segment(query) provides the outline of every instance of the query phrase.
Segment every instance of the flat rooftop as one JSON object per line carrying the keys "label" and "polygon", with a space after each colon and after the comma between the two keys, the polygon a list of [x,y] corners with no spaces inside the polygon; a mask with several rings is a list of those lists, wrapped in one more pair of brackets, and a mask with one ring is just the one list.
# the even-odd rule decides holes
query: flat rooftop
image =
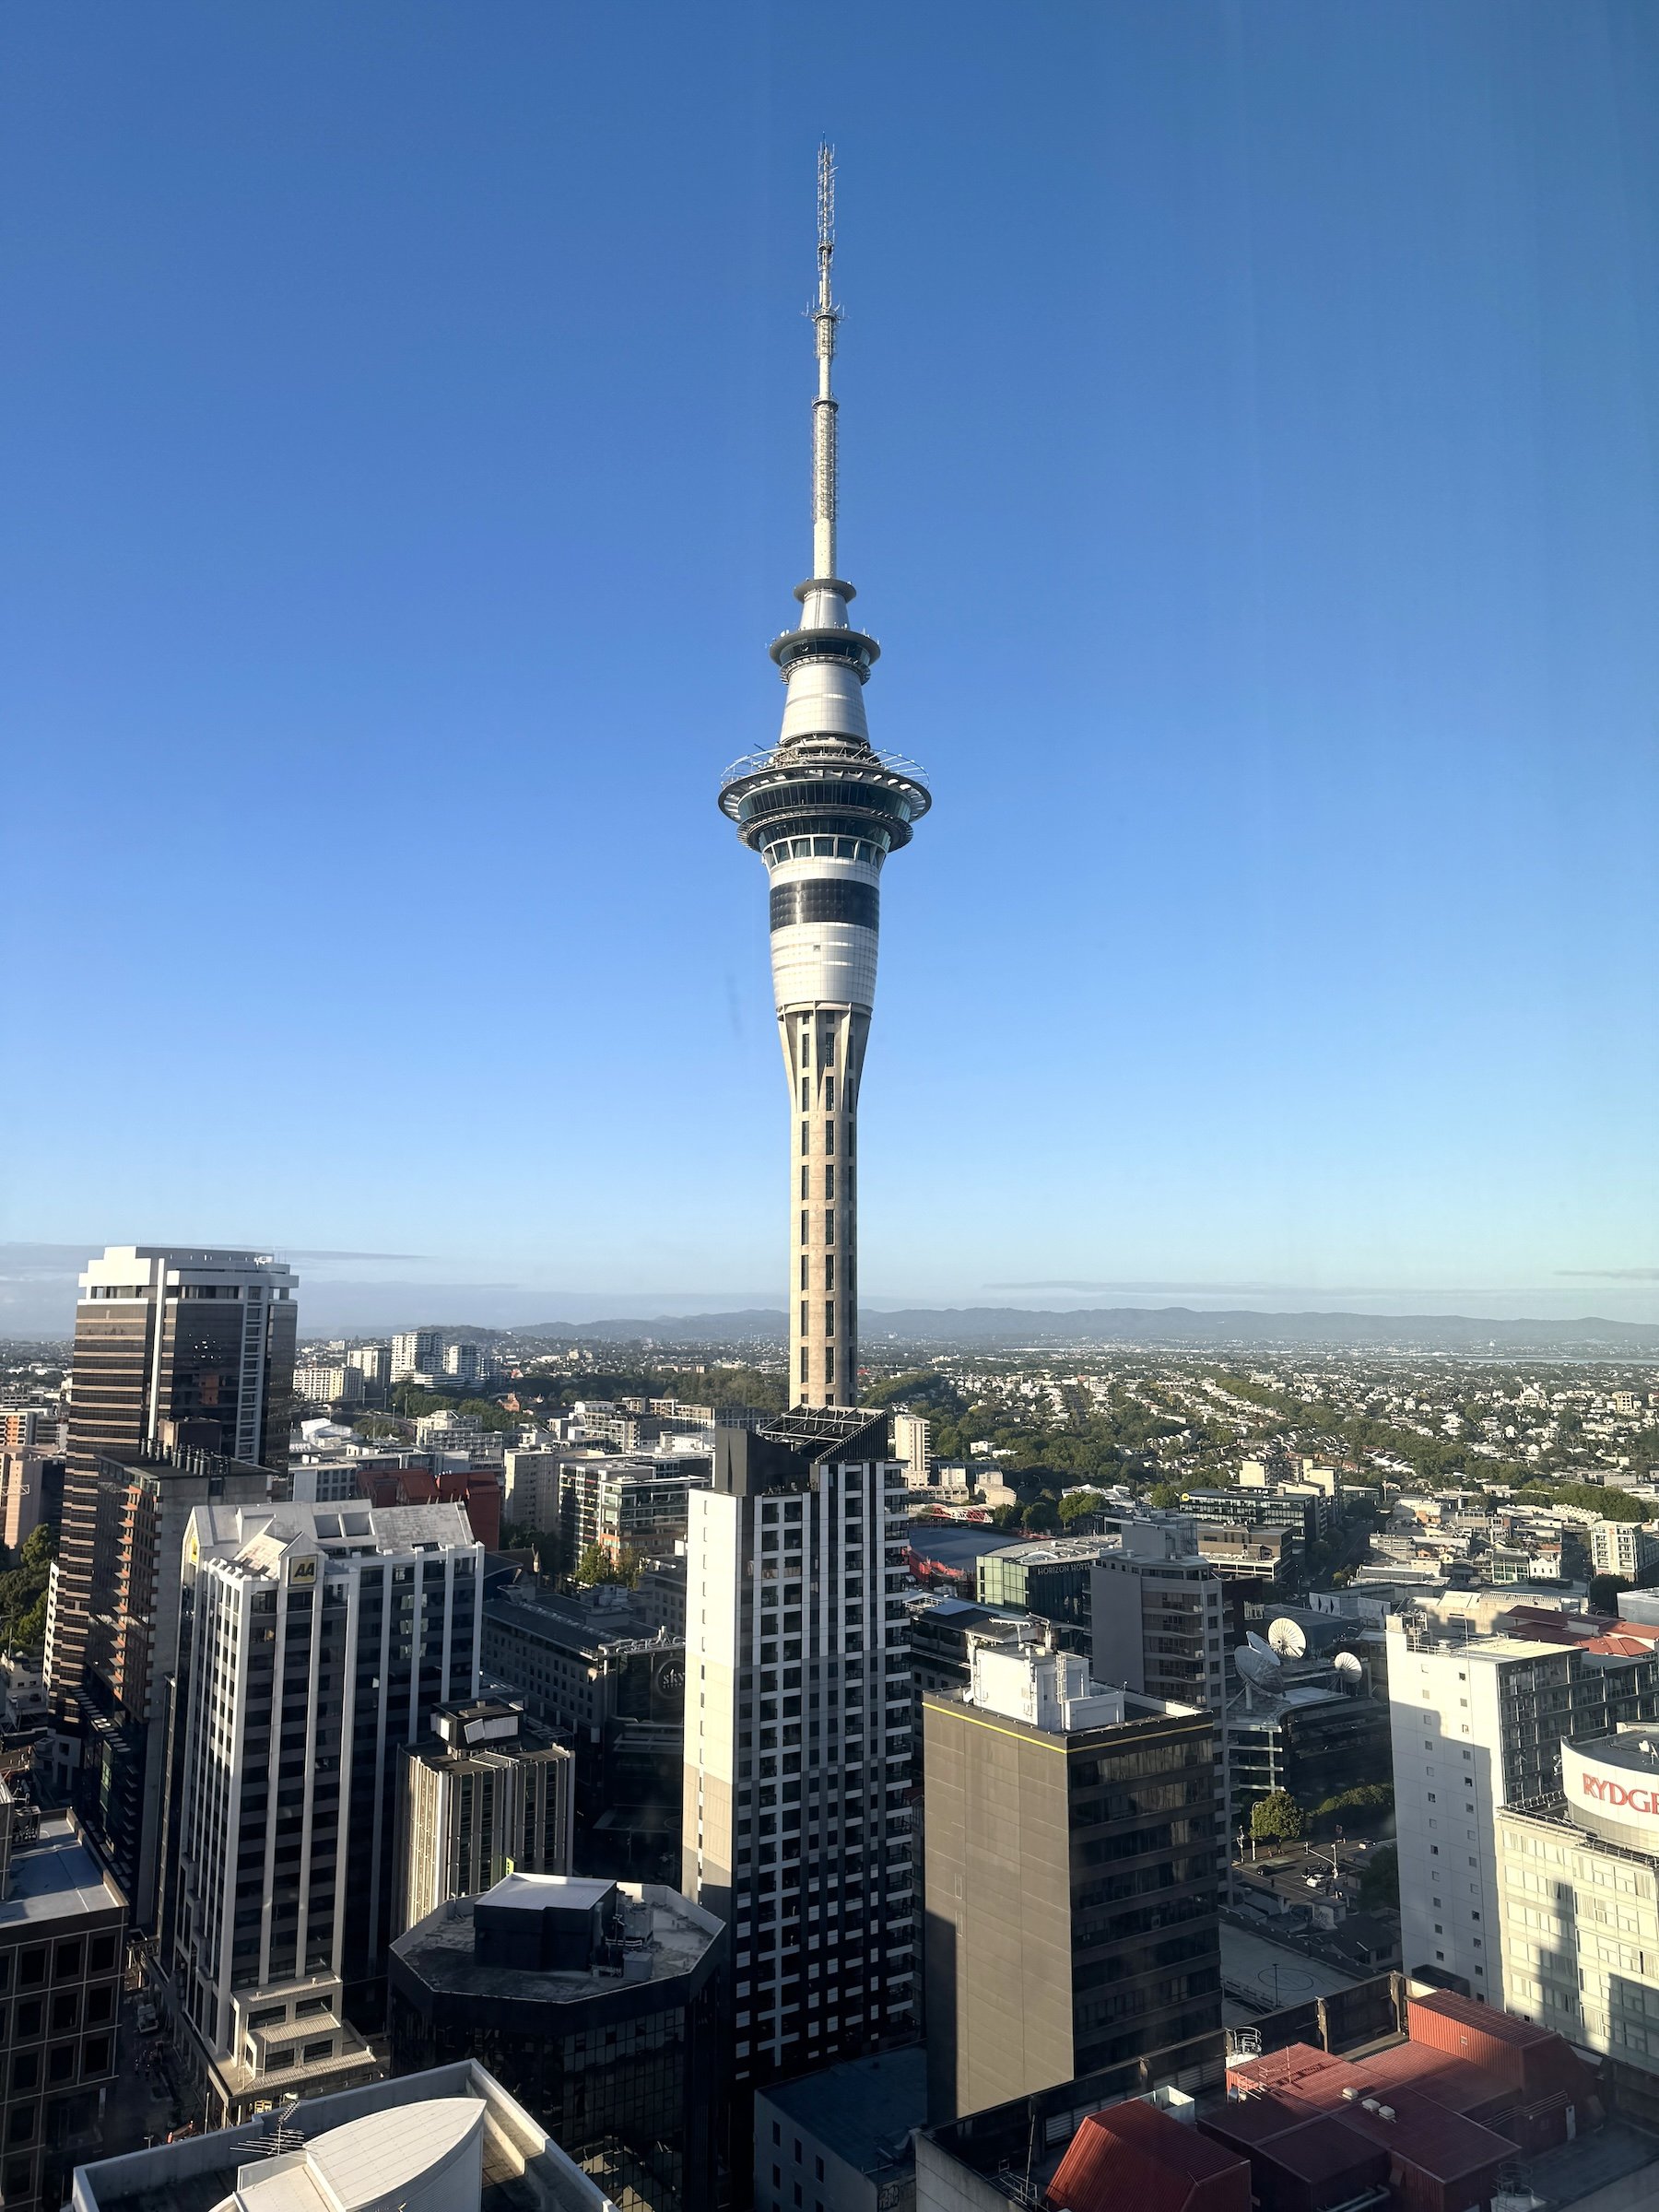
{"label": "flat rooftop", "polygon": [[[479,1965],[475,1953],[474,1899],[464,1898],[436,1911],[394,1941],[392,1955],[432,1991],[537,2004],[577,2003],[601,1994],[623,1993],[691,1974],[724,1933],[721,1924],[675,1893],[656,1885],[644,1885],[642,1895],[652,1908],[651,1946],[629,1955],[649,1959],[652,1971],[634,1980],[592,1968],[569,1971]],[[592,1904],[616,1886],[624,1899],[639,1899],[641,1886],[574,1878],[566,1888],[571,1905]],[[537,1877],[511,1876],[486,1896],[495,1902],[547,1903],[542,1896],[498,1897],[508,1883],[533,1883]],[[593,1896],[569,1897],[571,1888]]]}
{"label": "flat rooftop", "polygon": [[763,2088],[757,2095],[818,2139],[856,2171],[870,2176],[911,2161],[910,2130],[924,2124],[926,2114],[926,2053],[920,2045],[845,2063],[805,2078]]}
{"label": "flat rooftop", "polygon": [[0,1906],[0,1931],[22,1922],[46,1922],[71,1914],[125,1909],[126,1901],[76,1833],[66,1814],[48,1814],[41,1818],[38,1841],[17,1848],[11,1861],[11,1894]]}

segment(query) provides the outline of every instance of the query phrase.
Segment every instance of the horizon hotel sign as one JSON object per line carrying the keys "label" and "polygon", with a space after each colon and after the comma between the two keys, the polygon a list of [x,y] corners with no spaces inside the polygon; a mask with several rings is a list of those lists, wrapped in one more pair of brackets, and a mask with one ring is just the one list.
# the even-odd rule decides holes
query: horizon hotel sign
{"label": "horizon hotel sign", "polygon": [[[1562,1745],[1563,1786],[1570,1818],[1593,1832],[1630,1848],[1659,1855],[1659,1761],[1651,1771],[1619,1760],[1599,1758],[1571,1744]],[[1631,1731],[1621,1740],[1633,1744],[1641,1738],[1642,1731]],[[1655,1729],[1653,1739],[1659,1745],[1659,1729]]]}

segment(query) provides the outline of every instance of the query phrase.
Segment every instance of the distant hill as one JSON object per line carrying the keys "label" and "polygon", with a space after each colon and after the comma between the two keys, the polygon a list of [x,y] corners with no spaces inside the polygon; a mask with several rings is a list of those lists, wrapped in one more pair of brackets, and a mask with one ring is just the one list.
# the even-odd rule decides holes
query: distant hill
{"label": "distant hill", "polygon": [[[902,1343],[1037,1345],[1091,1343],[1230,1348],[1325,1347],[1580,1355],[1659,1356],[1659,1324],[1625,1323],[1591,1316],[1574,1320],[1495,1319],[1453,1315],[1381,1315],[1327,1312],[1207,1312],[1177,1307],[1043,1311],[1002,1307],[867,1311],[861,1315],[862,1340],[870,1348],[890,1338]],[[748,1309],[744,1312],[536,1324],[512,1333],[570,1341],[726,1344],[784,1337],[786,1317],[782,1310]]]}

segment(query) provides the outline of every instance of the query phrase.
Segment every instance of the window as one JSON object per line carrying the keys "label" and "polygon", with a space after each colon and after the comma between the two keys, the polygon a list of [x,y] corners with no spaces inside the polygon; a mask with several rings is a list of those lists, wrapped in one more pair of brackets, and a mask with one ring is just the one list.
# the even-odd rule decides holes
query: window
{"label": "window", "polygon": [[46,1975],[46,1950],[43,1945],[24,1949],[19,1956],[19,1980],[24,1986],[35,1986],[44,1982]]}

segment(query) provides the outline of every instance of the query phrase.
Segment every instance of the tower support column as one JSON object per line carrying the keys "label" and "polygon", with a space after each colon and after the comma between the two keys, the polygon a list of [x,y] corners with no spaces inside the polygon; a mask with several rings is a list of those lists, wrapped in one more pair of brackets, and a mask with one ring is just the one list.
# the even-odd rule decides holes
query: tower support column
{"label": "tower support column", "polygon": [[778,1017],[792,1102],[790,1312],[790,1392],[792,1404],[810,1406],[853,1406],[857,1396],[856,1099],[869,1023],[868,1012],[850,1006],[785,1006]]}

